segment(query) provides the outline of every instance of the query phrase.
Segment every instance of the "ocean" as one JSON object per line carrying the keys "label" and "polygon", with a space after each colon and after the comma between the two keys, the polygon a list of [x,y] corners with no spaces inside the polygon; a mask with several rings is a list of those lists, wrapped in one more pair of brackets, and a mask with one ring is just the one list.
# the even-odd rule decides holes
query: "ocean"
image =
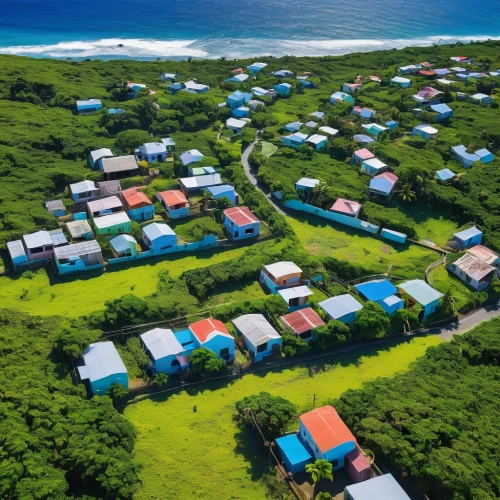
{"label": "ocean", "polygon": [[59,58],[114,58],[155,59],[214,58],[225,57],[229,59],[268,55],[281,56],[331,55],[408,46],[500,38],[500,0],[484,0],[478,3],[467,0],[296,0],[66,0],[0,0],[0,53]]}

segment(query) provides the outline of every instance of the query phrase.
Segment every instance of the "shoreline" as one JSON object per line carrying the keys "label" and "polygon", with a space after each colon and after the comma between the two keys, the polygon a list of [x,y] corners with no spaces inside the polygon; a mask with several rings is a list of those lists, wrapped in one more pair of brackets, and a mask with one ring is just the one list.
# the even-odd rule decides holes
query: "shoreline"
{"label": "shoreline", "polygon": [[146,61],[167,60],[180,61],[188,58],[197,59],[244,59],[256,57],[282,57],[286,56],[305,57],[337,56],[355,53],[365,53],[375,51],[439,45],[467,44],[475,42],[500,41],[500,36],[476,35],[461,36],[438,35],[419,38],[397,39],[338,39],[308,40],[304,39],[282,40],[263,38],[195,40],[165,40],[126,38],[114,38],[80,41],[67,41],[49,45],[28,45],[0,47],[0,55],[16,55],[36,58],[69,59],[76,61],[87,60],[133,60]]}

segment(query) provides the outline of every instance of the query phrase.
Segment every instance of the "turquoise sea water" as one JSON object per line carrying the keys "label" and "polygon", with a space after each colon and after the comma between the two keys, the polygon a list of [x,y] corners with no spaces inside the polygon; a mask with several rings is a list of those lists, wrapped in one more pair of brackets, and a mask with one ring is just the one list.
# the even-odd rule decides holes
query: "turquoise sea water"
{"label": "turquoise sea water", "polygon": [[0,0],[0,53],[58,57],[94,57],[107,58],[122,57],[145,58],[225,57],[230,58],[263,55],[313,55],[332,54],[463,40],[494,38],[500,36],[500,0],[484,0],[478,3],[467,0],[436,0],[424,2],[415,0],[239,0],[47,0]]}

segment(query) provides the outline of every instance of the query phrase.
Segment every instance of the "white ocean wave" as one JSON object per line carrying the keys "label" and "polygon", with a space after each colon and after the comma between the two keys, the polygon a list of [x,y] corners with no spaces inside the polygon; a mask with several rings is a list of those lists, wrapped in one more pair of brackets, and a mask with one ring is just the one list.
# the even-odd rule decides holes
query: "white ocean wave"
{"label": "white ocean wave", "polygon": [[260,38],[197,40],[160,40],[111,38],[92,41],[80,41],[62,42],[50,45],[33,45],[0,47],[0,53],[41,57],[66,58],[131,58],[136,59],[159,58],[214,58],[225,57],[230,59],[269,55],[278,57],[286,55],[309,56],[340,55],[355,52],[365,52],[411,46],[428,46],[435,44],[492,40],[500,40],[499,36],[479,36],[475,35],[454,37],[445,35],[410,39],[374,39],[302,40],[298,39],[286,40],[265,39]]}

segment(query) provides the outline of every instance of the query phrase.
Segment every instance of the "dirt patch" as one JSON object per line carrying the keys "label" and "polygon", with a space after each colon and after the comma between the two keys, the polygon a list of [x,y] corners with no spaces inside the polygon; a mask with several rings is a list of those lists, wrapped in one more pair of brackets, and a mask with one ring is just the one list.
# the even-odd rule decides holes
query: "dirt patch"
{"label": "dirt patch", "polygon": [[391,253],[391,248],[388,246],[383,246],[379,249],[385,254],[390,255]]}

